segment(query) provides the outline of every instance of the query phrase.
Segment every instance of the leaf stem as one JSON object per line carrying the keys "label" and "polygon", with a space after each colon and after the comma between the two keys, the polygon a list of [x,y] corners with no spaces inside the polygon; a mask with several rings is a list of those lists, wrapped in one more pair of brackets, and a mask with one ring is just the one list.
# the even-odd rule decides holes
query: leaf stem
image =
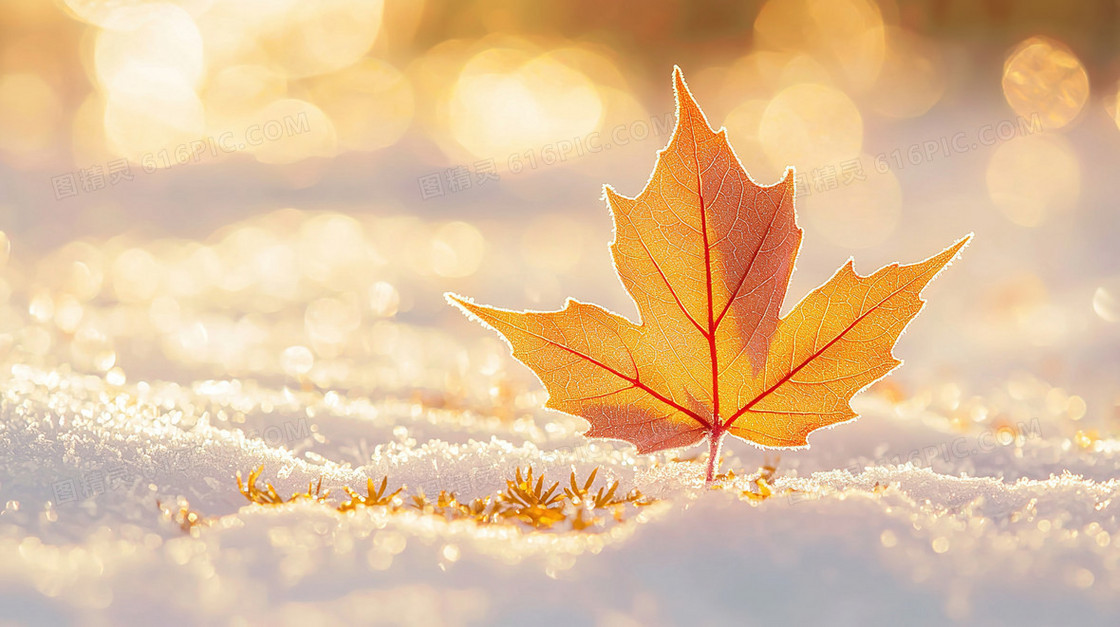
{"label": "leaf stem", "polygon": [[[706,481],[706,487],[710,487],[713,483],[718,466],[722,443],[723,438],[726,432],[716,427],[709,432],[709,456],[707,464]],[[718,419],[713,423],[719,425]]]}

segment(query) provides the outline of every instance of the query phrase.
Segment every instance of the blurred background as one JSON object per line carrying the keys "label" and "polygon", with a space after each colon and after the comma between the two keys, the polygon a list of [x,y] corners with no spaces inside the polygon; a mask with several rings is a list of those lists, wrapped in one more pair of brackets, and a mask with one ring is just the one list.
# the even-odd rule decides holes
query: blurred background
{"label": "blurred background", "polygon": [[1120,1],[822,0],[525,3],[509,1],[340,0],[0,1],[0,350],[7,362],[56,366],[105,377],[111,385],[153,377],[179,381],[243,377],[353,393],[394,395],[512,415],[540,405],[539,386],[497,340],[443,304],[448,289],[500,306],[556,309],[568,295],[635,315],[609,263],[610,218],[600,195],[604,183],[629,196],[639,193],[674,125],[671,70],[679,65],[714,126],[726,125],[732,146],[758,183],[775,183],[788,165],[798,168],[798,220],[807,232],[786,309],[853,255],[864,274],[888,262],[922,260],[970,231],[977,235],[964,257],[927,290],[931,303],[895,351],[908,363],[888,380],[891,395],[948,408],[964,423],[1033,418],[1016,400],[1035,394],[1087,442],[1120,431],[1120,272],[1117,158],[1120,153]]}

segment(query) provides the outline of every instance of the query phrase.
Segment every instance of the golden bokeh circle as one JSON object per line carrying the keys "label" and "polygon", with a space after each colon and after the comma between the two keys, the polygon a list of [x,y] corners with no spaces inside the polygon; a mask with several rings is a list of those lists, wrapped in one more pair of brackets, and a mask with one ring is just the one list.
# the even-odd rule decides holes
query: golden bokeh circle
{"label": "golden bokeh circle", "polygon": [[857,107],[845,93],[835,88],[815,83],[800,83],[784,89],[771,100],[762,115],[759,125],[759,139],[763,149],[773,165],[781,169],[792,164],[804,173],[821,167],[836,166],[843,161],[857,157],[862,149],[863,131],[862,117]]}
{"label": "golden bokeh circle", "polygon": [[122,75],[132,75],[131,69],[140,68],[148,72],[171,73],[193,86],[200,81],[206,70],[202,37],[192,16],[184,10],[172,4],[155,3],[115,10],[104,29],[98,32],[94,49],[95,70],[98,81],[106,89],[111,90]]}
{"label": "golden bokeh circle", "polygon": [[1004,65],[1002,87],[1005,98],[1015,112],[1025,118],[1039,117],[1045,127],[1051,129],[1061,128],[1074,120],[1086,105],[1090,92],[1089,80],[1085,68],[1075,54],[1061,43],[1047,38],[1033,37],[1019,44],[1011,53]]}
{"label": "golden bokeh circle", "polygon": [[315,79],[309,91],[311,100],[319,104],[333,122],[338,133],[340,147],[350,150],[375,150],[395,144],[411,125],[414,112],[414,98],[411,84],[403,74],[384,60],[368,58],[343,70]]}
{"label": "golden bokeh circle", "polygon": [[530,51],[509,48],[492,48],[475,55],[463,68],[447,103],[447,119],[451,133],[461,146],[476,156],[498,158],[503,162],[512,155],[541,148],[560,139],[584,136],[597,128],[603,115],[603,102],[593,82],[584,74],[548,54],[534,56]]}
{"label": "golden bokeh circle", "polygon": [[864,89],[873,83],[879,72],[886,53],[885,28],[882,14],[877,4],[870,0],[769,0],[759,12],[753,25],[757,39],[763,48],[800,51],[811,55],[834,70],[836,76],[854,89]]}
{"label": "golden bokeh circle", "polygon": [[877,80],[869,95],[868,103],[875,112],[892,118],[911,118],[923,115],[940,100],[945,91],[947,82],[946,71],[940,50],[934,43],[916,34],[897,27],[889,27],[887,31],[887,54]]}
{"label": "golden bokeh circle", "polygon": [[187,145],[205,135],[205,114],[203,105],[194,90],[184,77],[150,68],[131,67],[116,76],[113,88],[108,94],[104,114],[105,134],[112,152],[128,158],[135,163],[143,163],[146,167],[165,168],[176,165],[176,147]]}

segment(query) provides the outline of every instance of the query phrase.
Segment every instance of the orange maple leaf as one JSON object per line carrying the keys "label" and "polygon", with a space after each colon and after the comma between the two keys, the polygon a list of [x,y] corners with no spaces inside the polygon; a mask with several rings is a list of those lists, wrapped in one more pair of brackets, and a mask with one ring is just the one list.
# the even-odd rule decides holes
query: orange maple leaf
{"label": "orange maple leaf", "polygon": [[919,291],[951,261],[971,235],[931,258],[913,265],[889,265],[869,276],[857,275],[850,261],[782,318],[778,318],[803,233],[795,223],[793,167],[776,185],[765,187],[753,183],[727,142],[724,130],[713,132],[678,69],[674,69],[678,124],[642,193],[632,199],[605,188],[616,227],[611,248],[617,272],[640,312],[641,325],[599,307],[569,299],[561,311],[521,312],[480,305],[450,293],[448,299],[506,337],[514,356],[535,371],[550,395],[547,407],[585,418],[592,425],[585,435],[629,441],[644,453],[709,441],[708,482],[714,477],[722,439],[728,433],[767,448],[806,448],[808,433],[857,418],[849,403],[852,397],[901,363],[890,353],[898,337],[923,306]]}

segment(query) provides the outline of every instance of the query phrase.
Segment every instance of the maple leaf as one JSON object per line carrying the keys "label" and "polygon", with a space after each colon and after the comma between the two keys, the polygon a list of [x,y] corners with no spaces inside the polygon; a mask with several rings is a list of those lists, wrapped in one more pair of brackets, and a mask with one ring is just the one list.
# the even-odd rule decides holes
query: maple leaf
{"label": "maple leaf", "polygon": [[707,480],[712,482],[723,437],[729,433],[765,448],[806,448],[808,433],[857,418],[849,403],[852,397],[901,363],[890,352],[902,331],[924,306],[919,291],[948,264],[972,235],[916,265],[889,265],[868,276],[857,275],[850,261],[782,318],[779,314],[803,235],[795,220],[793,167],[775,186],[760,186],[753,182],[728,144],[724,129],[714,132],[690,92],[678,67],[674,70],[678,123],[643,192],[631,199],[604,188],[616,227],[611,249],[618,274],[639,310],[641,325],[597,306],[569,299],[559,312],[522,312],[480,305],[452,293],[447,298],[505,337],[515,357],[533,369],[550,394],[546,406],[590,421],[586,436],[628,440],[644,453],[709,441]]}

